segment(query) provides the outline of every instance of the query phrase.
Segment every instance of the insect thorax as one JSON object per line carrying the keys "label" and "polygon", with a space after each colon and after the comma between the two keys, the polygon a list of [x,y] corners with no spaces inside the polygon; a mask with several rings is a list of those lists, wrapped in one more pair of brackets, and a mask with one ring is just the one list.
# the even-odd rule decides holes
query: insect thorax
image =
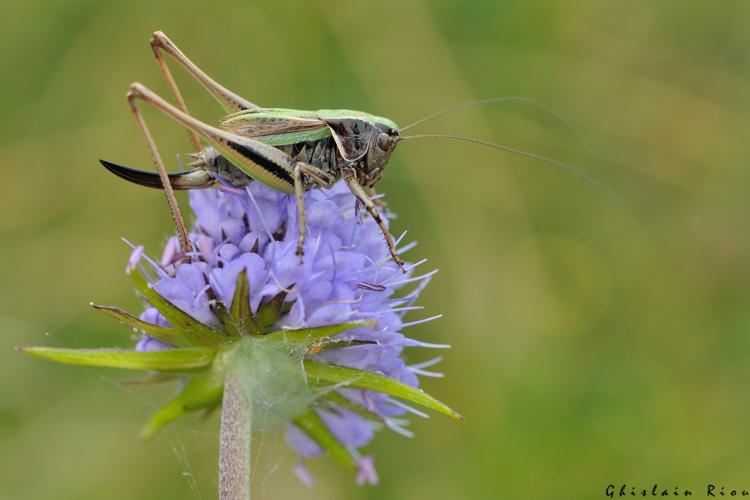
{"label": "insect thorax", "polygon": [[[337,181],[341,176],[341,171],[342,167],[345,163],[338,151],[335,142],[332,137],[326,137],[321,139],[311,141],[299,142],[291,145],[283,146],[279,148],[298,161],[304,162],[320,169]],[[305,189],[309,189],[315,186],[311,179],[304,179]]]}

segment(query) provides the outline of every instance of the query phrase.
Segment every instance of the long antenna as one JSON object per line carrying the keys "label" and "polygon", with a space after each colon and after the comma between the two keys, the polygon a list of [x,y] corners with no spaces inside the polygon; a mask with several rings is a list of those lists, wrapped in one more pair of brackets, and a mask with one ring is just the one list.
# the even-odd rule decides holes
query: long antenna
{"label": "long antenna", "polygon": [[400,136],[399,140],[408,140],[430,138],[438,138],[462,141],[478,144],[496,149],[519,156],[543,162],[562,169],[582,178],[610,199],[621,204],[625,204],[623,200],[614,192],[589,175],[563,162],[548,158],[537,154],[490,142],[475,138],[455,135],[443,134],[417,134],[419,135]]}
{"label": "long antenna", "polygon": [[591,161],[596,165],[599,163],[597,159],[589,149],[581,138],[567,121],[553,109],[533,99],[524,97],[512,96],[504,96],[500,97],[465,102],[447,107],[432,113],[405,126],[400,128],[400,132],[447,113],[467,108],[491,104],[497,104],[513,102],[532,106],[542,111],[554,119],[579,145],[585,152]]}

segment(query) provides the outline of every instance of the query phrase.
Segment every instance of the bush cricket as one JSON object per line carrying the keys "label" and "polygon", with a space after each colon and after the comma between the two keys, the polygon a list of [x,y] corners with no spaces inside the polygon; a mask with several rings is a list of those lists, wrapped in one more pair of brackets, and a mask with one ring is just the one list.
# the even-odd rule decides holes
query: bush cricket
{"label": "bush cricket", "polygon": [[[380,227],[392,259],[404,270],[404,263],[397,253],[394,241],[372,199],[375,184],[379,181],[395,147],[401,140],[434,137],[469,141],[554,165],[579,175],[601,189],[601,185],[586,174],[564,163],[501,145],[461,136],[433,134],[404,136],[399,132],[440,114],[468,106],[513,100],[536,105],[560,120],[551,110],[529,99],[509,97],[470,102],[441,110],[400,129],[392,120],[363,112],[348,110],[325,110],[311,111],[260,107],[227,89],[211,78],[189,59],[164,33],[157,30],[149,41],[162,74],[176,101],[176,107],[140,83],[132,83],[127,94],[129,105],[149,150],[157,173],[138,170],[101,160],[102,164],[115,175],[135,183],[164,190],[176,227],[183,255],[189,255],[192,250],[186,227],[174,194],[174,189],[203,189],[224,185],[243,187],[253,181],[259,181],[281,192],[295,194],[300,223],[296,253],[303,260],[306,231],[303,193],[310,189],[331,187],[342,177],[354,196]],[[194,149],[190,171],[168,174],[158,149],[138,106],[138,101],[143,101],[171,117],[187,129]],[[229,114],[215,127],[192,117],[163,56],[163,52],[170,56],[213,95]]]}

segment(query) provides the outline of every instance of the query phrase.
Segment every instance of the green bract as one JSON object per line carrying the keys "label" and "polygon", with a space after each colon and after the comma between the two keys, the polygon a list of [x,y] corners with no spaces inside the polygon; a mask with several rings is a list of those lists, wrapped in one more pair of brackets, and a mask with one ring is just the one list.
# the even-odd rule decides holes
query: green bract
{"label": "green bract", "polygon": [[284,311],[284,292],[261,304],[255,314],[249,307],[250,285],[245,271],[239,272],[233,299],[229,306],[217,302],[214,309],[223,326],[220,330],[206,326],[172,304],[154,289],[139,269],[131,267],[130,274],[141,295],[168,320],[172,327],[164,327],[145,322],[118,308],[91,304],[94,309],[113,317],[134,330],[175,346],[167,350],[144,352],[116,349],[73,349],[42,347],[20,347],[21,352],[60,363],[150,371],[151,375],[134,381],[141,384],[162,382],[180,378],[183,384],[177,396],[154,413],[144,428],[143,436],[149,437],[169,423],[192,412],[214,408],[221,404],[226,377],[231,374],[236,378],[250,403],[254,429],[263,431],[292,422],[345,466],[354,466],[355,462],[348,449],[337,440],[313,409],[317,405],[339,405],[371,420],[381,420],[378,415],[341,397],[334,389],[349,388],[380,392],[461,419],[459,414],[423,391],[377,373],[327,363],[314,359],[316,354],[324,350],[368,343],[360,340],[336,339],[339,335],[354,328],[375,326],[375,321],[354,321],[319,327],[275,330],[274,326]]}

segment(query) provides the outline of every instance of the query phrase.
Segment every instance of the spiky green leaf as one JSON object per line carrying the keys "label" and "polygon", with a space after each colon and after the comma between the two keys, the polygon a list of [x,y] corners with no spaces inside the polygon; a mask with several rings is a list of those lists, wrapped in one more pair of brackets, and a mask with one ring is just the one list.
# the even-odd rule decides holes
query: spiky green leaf
{"label": "spiky green leaf", "polygon": [[214,407],[221,402],[224,384],[223,375],[212,369],[211,371],[191,377],[175,398],[155,412],[147,423],[142,432],[142,436],[147,439],[151,437],[159,430],[166,425],[192,412]]}
{"label": "spiky green leaf", "polygon": [[324,398],[335,405],[342,407],[370,420],[379,421],[384,420],[381,416],[346,398],[336,391],[330,391],[325,394]]}
{"label": "spiky green leaf", "polygon": [[341,340],[339,341],[332,341],[315,343],[308,348],[307,353],[310,354],[316,354],[323,351],[365,345],[374,345],[377,343],[373,341],[353,340]]}
{"label": "spiky green leaf", "polygon": [[30,355],[60,363],[85,366],[94,366],[140,370],[168,371],[173,372],[186,372],[198,370],[208,367],[214,359],[215,351],[202,348],[185,348],[146,352],[117,349],[77,349],[42,347],[19,347],[18,350]]}
{"label": "spiky green leaf", "polygon": [[127,312],[117,307],[97,305],[92,303],[91,306],[96,310],[116,319],[125,325],[141,333],[177,347],[191,347],[196,345],[184,336],[177,330],[146,322]]}
{"label": "spiky green leaf", "polygon": [[293,421],[299,427],[322,448],[329,452],[334,458],[344,466],[350,468],[356,467],[356,462],[349,452],[331,432],[319,416],[314,410],[310,411],[297,417]]}
{"label": "spiky green leaf", "polygon": [[240,337],[240,332],[236,323],[231,316],[229,311],[223,303],[219,301],[215,301],[211,306],[211,310],[224,327],[223,330],[230,339],[235,340]]}
{"label": "spiky green leaf", "polygon": [[376,321],[367,320],[363,321],[357,321],[317,327],[305,328],[290,330],[281,330],[270,333],[271,336],[280,336],[285,342],[304,344],[311,344],[324,341],[354,328],[367,327],[375,328],[377,325]]}
{"label": "spiky green leaf", "polygon": [[228,339],[223,334],[198,321],[171,303],[155,290],[148,282],[144,275],[136,268],[129,271],[137,287],[145,299],[162,314],[167,321],[174,327],[179,329],[185,338],[196,345],[208,346],[215,347]]}
{"label": "spiky green leaf", "polygon": [[310,360],[305,360],[304,365],[308,377],[319,383],[324,382],[345,385],[350,388],[369,390],[383,393],[424,406],[457,419],[464,419],[461,415],[443,403],[429,395],[420,389],[412,387],[380,374],[352,368],[328,364]]}
{"label": "spiky green leaf", "polygon": [[260,333],[266,332],[270,328],[277,322],[283,310],[284,301],[287,295],[287,291],[282,290],[268,302],[259,307],[256,316],[256,321],[258,329]]}
{"label": "spiky green leaf", "polygon": [[238,275],[234,294],[230,308],[230,315],[233,324],[239,335],[254,335],[259,333],[258,329],[258,325],[250,307],[250,286],[247,274],[247,270],[243,269]]}

